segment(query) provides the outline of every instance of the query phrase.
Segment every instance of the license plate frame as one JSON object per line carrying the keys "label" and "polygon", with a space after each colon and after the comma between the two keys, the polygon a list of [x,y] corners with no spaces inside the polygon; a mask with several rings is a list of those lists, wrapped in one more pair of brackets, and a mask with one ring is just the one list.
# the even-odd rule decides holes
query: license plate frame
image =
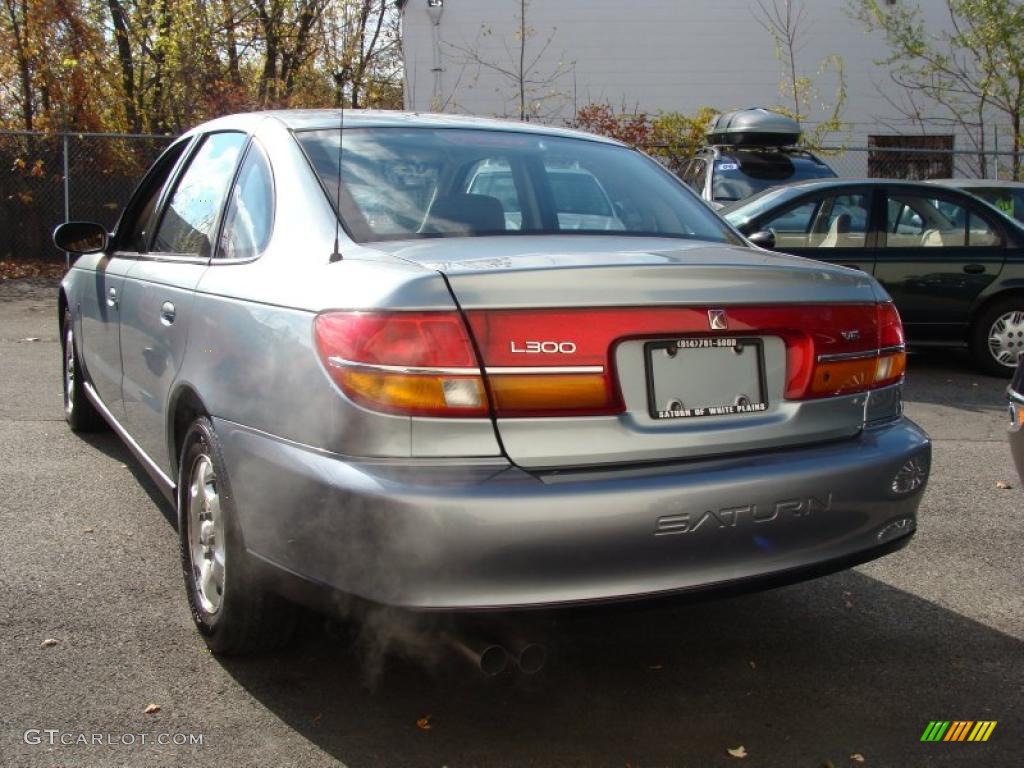
{"label": "license plate frame", "polygon": [[[762,338],[731,336],[727,337],[679,337],[646,342],[644,346],[644,357],[649,415],[656,421],[688,420],[718,416],[740,416],[765,412],[769,405],[765,382],[764,346]],[[748,349],[753,353],[753,361],[744,361],[742,366],[733,365],[744,377],[755,381],[742,383],[736,387],[737,393],[727,396],[733,402],[701,403],[687,403],[683,400],[684,392],[674,390],[670,397],[665,392],[659,393],[656,380],[657,369],[680,365],[682,360],[692,363],[702,357],[705,364],[712,360],[711,354],[723,355],[731,351],[735,355],[744,354]],[[729,368],[731,362],[719,357],[711,367]],[[674,400],[683,406],[678,409],[669,408]],[[655,356],[659,353],[668,353],[664,358],[656,361]],[[670,382],[663,382],[661,388],[665,389]],[[659,397],[666,402],[659,404]],[[674,355],[667,350],[676,350]],[[705,389],[708,383],[702,382]]]}

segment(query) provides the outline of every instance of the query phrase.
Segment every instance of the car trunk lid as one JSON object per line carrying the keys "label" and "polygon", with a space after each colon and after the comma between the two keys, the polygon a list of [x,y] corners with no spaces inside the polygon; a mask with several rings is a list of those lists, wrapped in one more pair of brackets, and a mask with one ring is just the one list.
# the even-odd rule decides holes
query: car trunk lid
{"label": "car trunk lid", "polygon": [[866,395],[858,386],[830,396],[807,396],[819,357],[868,355],[878,348],[878,295],[871,277],[811,261],[752,249],[673,240],[601,236],[571,238],[522,236],[516,237],[439,239],[387,246],[392,255],[443,273],[465,316],[483,364],[497,432],[510,459],[527,468],[552,468],[693,458],[783,447],[855,435],[863,426]]}

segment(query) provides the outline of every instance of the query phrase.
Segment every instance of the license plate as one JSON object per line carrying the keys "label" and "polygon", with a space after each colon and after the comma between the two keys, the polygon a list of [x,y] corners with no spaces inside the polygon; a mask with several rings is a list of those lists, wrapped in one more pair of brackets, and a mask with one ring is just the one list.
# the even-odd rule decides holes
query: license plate
{"label": "license plate", "polygon": [[764,385],[763,342],[755,338],[693,337],[652,342],[645,344],[649,409],[653,419],[680,419],[765,412],[768,406]]}

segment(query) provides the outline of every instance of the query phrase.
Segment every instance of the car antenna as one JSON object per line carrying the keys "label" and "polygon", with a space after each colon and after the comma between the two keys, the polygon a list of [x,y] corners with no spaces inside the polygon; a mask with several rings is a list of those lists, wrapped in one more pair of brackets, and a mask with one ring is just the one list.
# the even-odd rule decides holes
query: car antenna
{"label": "car antenna", "polygon": [[340,234],[340,205],[342,178],[343,134],[344,130],[344,97],[343,88],[347,67],[343,67],[341,72],[336,75],[338,90],[338,97],[339,115],[338,130],[339,144],[337,154],[337,181],[335,207],[335,232],[333,250],[329,257],[329,263],[335,263],[343,259],[339,246]]}

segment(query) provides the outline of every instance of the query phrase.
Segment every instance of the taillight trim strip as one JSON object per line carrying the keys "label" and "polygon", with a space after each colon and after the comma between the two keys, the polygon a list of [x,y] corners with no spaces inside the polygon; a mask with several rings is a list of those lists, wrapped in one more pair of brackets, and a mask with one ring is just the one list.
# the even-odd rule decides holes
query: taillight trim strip
{"label": "taillight trim strip", "polygon": [[329,356],[328,363],[333,367],[341,369],[350,368],[355,368],[392,373],[416,375],[446,375],[469,376],[480,376],[480,369],[475,367],[471,368],[449,367],[418,367],[389,365],[352,361],[336,356]]}
{"label": "taillight trim strip", "polygon": [[604,366],[561,366],[507,367],[488,367],[484,369],[487,374],[500,375],[518,375],[569,374],[602,374],[606,371]]}
{"label": "taillight trim strip", "polygon": [[901,344],[877,349],[852,352],[820,355],[816,358],[817,362],[821,363],[845,361],[863,359],[886,356],[887,355],[905,352],[906,346]]}
{"label": "taillight trim strip", "polygon": [[[328,363],[333,367],[341,369],[356,368],[392,373],[419,375],[441,375],[480,376],[481,368],[457,367],[422,367],[400,366],[353,361],[337,356],[329,356]],[[527,366],[497,367],[485,368],[484,372],[492,375],[601,374],[605,373],[605,366]]]}

